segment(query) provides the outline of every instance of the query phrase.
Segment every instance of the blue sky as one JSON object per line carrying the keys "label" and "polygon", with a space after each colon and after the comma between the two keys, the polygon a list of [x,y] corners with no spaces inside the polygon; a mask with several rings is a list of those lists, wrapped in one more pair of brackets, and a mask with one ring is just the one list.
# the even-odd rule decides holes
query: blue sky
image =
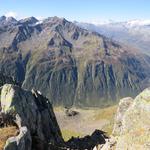
{"label": "blue sky", "polygon": [[110,20],[119,21],[123,21],[135,19],[150,19],[150,0],[0,0],[0,16],[4,15],[11,16],[9,15],[15,16],[18,18],[33,16],[40,18],[51,16],[65,17],[67,19],[72,21],[75,20],[85,22],[98,22]]}

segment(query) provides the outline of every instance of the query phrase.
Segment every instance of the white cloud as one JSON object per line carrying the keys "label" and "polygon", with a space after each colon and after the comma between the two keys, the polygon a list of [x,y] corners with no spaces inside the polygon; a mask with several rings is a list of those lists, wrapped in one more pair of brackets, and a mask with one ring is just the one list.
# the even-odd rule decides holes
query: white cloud
{"label": "white cloud", "polygon": [[131,20],[127,22],[128,25],[133,26],[138,26],[149,25],[150,24],[150,20]]}
{"label": "white cloud", "polygon": [[111,23],[115,22],[115,21],[108,19],[110,20],[105,20],[95,19],[92,19],[83,21],[81,22],[85,23],[89,23],[97,25],[102,25]]}
{"label": "white cloud", "polygon": [[10,11],[6,13],[5,16],[7,17],[11,17],[18,18],[18,14],[16,12]]}

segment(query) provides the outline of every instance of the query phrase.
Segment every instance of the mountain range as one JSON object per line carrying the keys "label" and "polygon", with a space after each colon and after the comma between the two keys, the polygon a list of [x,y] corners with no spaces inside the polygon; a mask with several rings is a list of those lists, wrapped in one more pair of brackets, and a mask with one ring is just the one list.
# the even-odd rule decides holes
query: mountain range
{"label": "mountain range", "polygon": [[140,50],[140,51],[149,55],[150,55],[150,20],[130,20],[132,21],[120,22],[113,22],[97,24],[85,23],[74,22],[78,25],[86,29],[100,33],[110,38],[123,44],[129,45],[135,47]]}
{"label": "mountain range", "polygon": [[11,17],[2,16],[0,19],[0,71],[8,76],[12,76],[18,84],[18,81],[24,89],[30,90],[33,88],[37,89],[47,96],[54,105],[72,106],[72,105],[84,107],[93,106],[103,106],[115,103],[121,98],[127,96],[134,96],[147,86],[149,83],[150,71],[150,56],[142,53],[141,51],[128,44],[122,44],[106,37],[103,32],[94,32],[80,27],[74,23],[70,22],[63,18],[54,17],[50,17],[41,21],[33,17],[20,20],[17,20]]}

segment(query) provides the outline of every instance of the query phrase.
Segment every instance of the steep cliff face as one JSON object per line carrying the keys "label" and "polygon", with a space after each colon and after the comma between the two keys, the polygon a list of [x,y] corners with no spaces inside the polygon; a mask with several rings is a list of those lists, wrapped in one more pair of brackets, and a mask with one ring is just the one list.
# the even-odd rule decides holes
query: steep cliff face
{"label": "steep cliff face", "polygon": [[[32,92],[24,90],[17,86],[9,84],[6,84],[2,87],[1,94],[0,102],[1,106],[1,113],[5,114],[6,115],[8,114],[12,115],[12,121],[14,121],[19,131],[19,132],[18,136],[9,138],[6,142],[6,144],[4,148],[6,150],[27,150],[36,149],[43,150],[48,149],[48,144],[59,145],[59,144],[63,144],[63,141],[60,130],[58,125],[51,105],[50,102],[37,91],[32,90]],[[11,118],[11,116],[9,116],[9,121]]]}
{"label": "steep cliff face", "polygon": [[30,90],[34,87],[39,90],[50,99],[53,104],[57,105],[72,106],[70,105],[87,106],[100,106],[113,103],[122,97],[127,96],[134,96],[144,88],[145,88],[150,74],[149,70],[150,60],[149,56],[141,54],[132,48],[122,46],[96,33],[91,32],[78,27],[72,23],[64,19],[53,17],[46,19],[42,22],[38,22],[35,18],[32,17],[27,19],[16,22],[15,20],[11,25],[3,17],[3,23],[0,23],[0,70],[5,73],[14,77],[17,81],[21,82],[23,88],[30,89]]}

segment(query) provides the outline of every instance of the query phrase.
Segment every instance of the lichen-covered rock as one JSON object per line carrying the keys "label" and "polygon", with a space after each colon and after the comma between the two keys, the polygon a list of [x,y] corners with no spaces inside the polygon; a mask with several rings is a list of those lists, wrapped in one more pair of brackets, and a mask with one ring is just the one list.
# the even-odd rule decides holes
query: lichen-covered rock
{"label": "lichen-covered rock", "polygon": [[116,150],[149,150],[150,148],[150,88],[147,88],[141,93],[137,96],[131,105],[127,110],[124,115],[121,123],[122,125],[120,133],[118,137],[117,143]]}
{"label": "lichen-covered rock", "polygon": [[113,136],[109,139],[106,142],[99,150],[150,150],[150,88],[148,88],[141,92],[133,101],[133,99],[129,97],[121,99],[119,105],[116,116],[115,121],[113,132]]}
{"label": "lichen-covered rock", "polygon": [[114,128],[113,131],[113,135],[117,135],[120,134],[122,126],[122,121],[125,113],[128,109],[131,104],[133,103],[133,99],[130,97],[126,97],[128,98],[124,98],[120,100],[116,115],[115,120]]}
{"label": "lichen-covered rock", "polygon": [[[9,150],[9,147],[13,147],[17,146],[21,144],[23,146],[25,141],[25,142],[29,141],[29,145],[32,145],[32,149],[36,149],[36,143],[41,143],[40,146],[40,150],[45,148],[44,147],[45,143],[59,144],[64,142],[63,141],[60,130],[58,125],[51,105],[49,101],[44,97],[37,91],[33,90],[31,91],[33,92],[24,90],[18,86],[13,85],[9,84],[5,84],[2,88],[0,101],[1,105],[2,113],[6,114],[12,112],[10,113],[15,114],[15,122],[19,129],[20,133],[17,137],[9,139],[6,146],[7,150]],[[31,137],[32,141],[28,140],[24,140],[26,139],[26,133],[22,132],[22,127],[26,127],[26,131]],[[26,147],[23,147],[22,146],[21,150],[26,150]],[[28,139],[30,139],[29,137],[28,135]]]}

